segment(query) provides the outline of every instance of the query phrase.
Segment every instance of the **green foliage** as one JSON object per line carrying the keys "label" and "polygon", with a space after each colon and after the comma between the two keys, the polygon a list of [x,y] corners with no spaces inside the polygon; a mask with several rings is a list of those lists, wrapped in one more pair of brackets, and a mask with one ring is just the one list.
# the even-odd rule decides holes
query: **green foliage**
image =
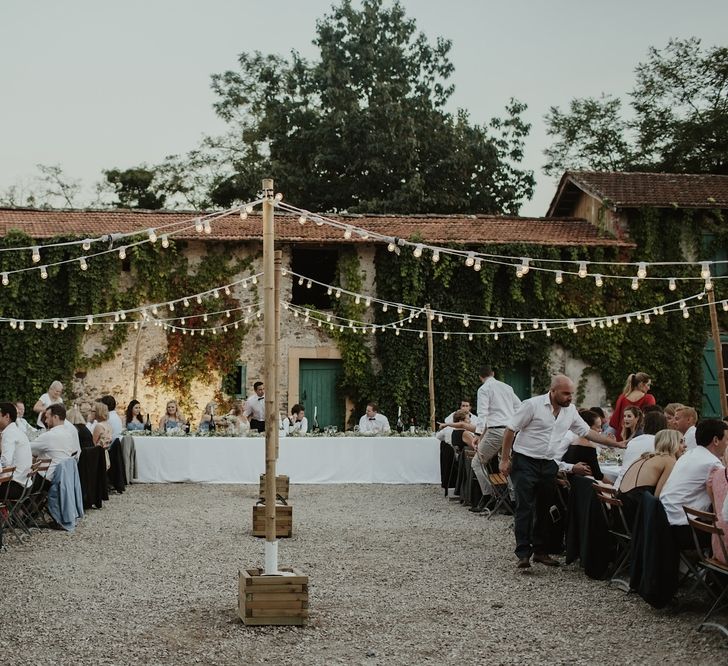
{"label": "green foliage", "polygon": [[113,169],[103,171],[107,182],[113,189],[118,199],[111,204],[121,208],[138,208],[150,210],[162,209],[164,207],[166,195],[157,191],[155,170],[141,166],[123,170]]}
{"label": "green foliage", "polygon": [[212,87],[218,98],[214,108],[230,128],[226,137],[208,138],[192,155],[168,160],[163,166],[171,196],[189,198],[197,191],[214,204],[226,206],[245,200],[258,190],[262,178],[275,173],[277,184],[290,200],[313,210],[347,210],[351,212],[429,213],[500,212],[516,214],[523,200],[533,195],[533,173],[520,168],[525,140],[531,126],[522,119],[526,106],[512,99],[507,105],[505,116],[481,125],[472,122],[464,110],[452,114],[445,110],[452,93],[450,42],[440,38],[431,43],[397,2],[386,8],[381,0],[365,0],[358,9],[348,0],[344,0],[317,24],[314,42],[320,56],[310,63],[294,52],[288,58],[256,52],[240,54],[238,69],[213,76]]}
{"label": "green foliage", "polygon": [[[31,406],[52,382],[57,379],[68,385],[76,369],[82,364],[81,343],[84,332],[84,325],[69,325],[66,330],[55,329],[49,324],[44,324],[40,330],[35,327],[34,319],[48,319],[82,315],[94,312],[112,311],[124,306],[124,297],[118,292],[120,263],[109,256],[88,260],[88,270],[81,271],[78,261],[48,268],[48,279],[42,281],[38,268],[9,276],[9,285],[3,288],[3,297],[0,301],[0,316],[25,320],[24,330],[14,330],[4,323],[0,327],[0,341],[3,351],[3,362],[0,366],[0,390],[5,399],[19,398]],[[31,267],[29,252],[1,252],[0,257],[0,271],[11,271]],[[41,261],[43,265],[80,257],[78,246],[42,249]],[[34,244],[30,237],[16,230],[12,230],[0,240],[0,247],[28,247]],[[108,340],[108,350],[119,348],[124,331],[119,331],[113,340]],[[61,242],[70,238],[58,236],[50,242]]]}
{"label": "green foliage", "polygon": [[728,173],[728,59],[728,47],[703,48],[698,38],[683,39],[671,39],[663,50],[649,48],[647,60],[637,66],[635,86],[630,94],[633,118],[623,118],[619,99],[609,96],[571,100],[568,113],[552,107],[546,117],[547,133],[557,138],[545,152],[548,161],[543,170],[550,175],[557,175],[567,169],[654,171],[700,173]]}

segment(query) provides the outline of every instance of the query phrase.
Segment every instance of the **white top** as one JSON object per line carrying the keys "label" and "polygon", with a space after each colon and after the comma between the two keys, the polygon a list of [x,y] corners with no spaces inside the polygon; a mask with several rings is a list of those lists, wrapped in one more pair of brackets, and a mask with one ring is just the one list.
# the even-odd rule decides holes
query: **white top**
{"label": "white top", "polygon": [[362,416],[359,422],[359,430],[361,433],[388,434],[391,430],[387,417],[377,412],[374,417],[368,417],[366,414]]}
{"label": "white top", "polygon": [[46,475],[47,480],[51,481],[56,465],[62,460],[71,457],[76,450],[77,446],[72,437],[69,430],[63,425],[59,425],[43,432],[32,442],[31,447],[33,454],[46,458],[50,458],[51,464]]}
{"label": "white top", "polygon": [[687,519],[682,506],[688,506],[705,512],[711,505],[711,500],[706,487],[708,479],[714,468],[723,466],[718,457],[702,446],[698,446],[688,451],[677,460],[670,475],[660,493],[660,500],[664,507],[670,525],[688,525]]}
{"label": "white top", "polygon": [[308,424],[307,417],[304,416],[301,420],[291,421],[291,418],[287,417],[283,420],[283,430],[290,434],[298,433],[299,434],[303,434],[307,433],[308,429]]}
{"label": "white top", "polygon": [[697,426],[693,425],[685,432],[684,436],[684,442],[688,450],[696,448],[697,444],[695,435]]}
{"label": "white top", "polygon": [[[458,410],[456,410],[447,416],[444,421],[446,423],[453,423],[454,421],[454,417]],[[476,417],[472,412],[468,412],[470,419],[473,424],[476,424]]]}
{"label": "white top", "polygon": [[[40,396],[39,401],[41,401],[46,408],[53,404],[62,404],[63,402],[62,398],[54,399],[56,400],[51,399],[47,392]],[[45,428],[41,419],[42,413],[37,415],[37,424],[39,428]]]}
{"label": "white top", "polygon": [[567,431],[573,431],[576,435],[584,437],[591,432],[588,425],[579,415],[576,407],[573,403],[567,407],[561,407],[555,419],[549,393],[525,400],[506,426],[517,434],[513,448],[515,452],[537,459],[555,460]]}
{"label": "white top", "polygon": [[479,388],[477,394],[477,416],[476,433],[481,434],[489,427],[503,427],[507,426],[511,418],[521,405],[521,401],[515,394],[511,386],[500,381],[491,376],[486,379]]}
{"label": "white top", "polygon": [[109,410],[108,421],[111,427],[112,433],[112,442],[116,439],[121,437],[123,427],[121,419],[116,410]]}
{"label": "white top", "polygon": [[454,429],[448,426],[437,431],[435,435],[437,439],[446,443],[452,445],[452,440],[451,440]]}
{"label": "white top", "polygon": [[247,399],[244,405],[244,415],[249,418],[251,417],[259,421],[265,421],[265,396],[260,397],[255,394]]}
{"label": "white top", "polygon": [[15,422],[21,431],[28,435],[29,431],[35,431],[36,429],[29,424],[27,420],[22,417],[18,417]]}
{"label": "white top", "polygon": [[643,434],[633,438],[628,442],[627,446],[622,455],[623,463],[614,484],[614,488],[618,490],[620,486],[622,478],[631,465],[641,457],[645,453],[655,452],[654,444],[655,436],[650,434]]}
{"label": "white top", "polygon": [[571,431],[567,431],[562,440],[558,444],[554,450],[554,460],[558,463],[560,471],[571,472],[574,465],[571,463],[566,463],[562,461],[563,457],[572,443],[578,439],[577,435]]}
{"label": "white top", "polygon": [[15,422],[11,422],[2,433],[2,453],[0,456],[0,469],[15,466],[16,470],[13,473],[13,480],[23,486],[25,486],[28,478],[28,474],[32,465],[32,454],[30,444],[28,438],[24,432],[19,428]]}
{"label": "white top", "polygon": [[73,445],[73,449],[71,455],[76,455],[78,460],[81,451],[80,442],[80,437],[77,429],[68,419],[64,419],[64,426],[71,436],[72,441]]}

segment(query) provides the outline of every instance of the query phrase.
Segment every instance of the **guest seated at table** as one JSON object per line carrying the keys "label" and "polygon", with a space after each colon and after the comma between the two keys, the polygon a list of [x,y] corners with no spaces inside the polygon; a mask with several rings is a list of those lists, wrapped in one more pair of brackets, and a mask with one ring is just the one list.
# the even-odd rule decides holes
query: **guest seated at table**
{"label": "guest seated at table", "polygon": [[[723,469],[715,468],[709,478],[708,489],[718,526],[723,530],[723,546],[720,542],[721,538],[717,535],[712,535],[712,552],[715,559],[728,564],[725,558],[724,553],[728,552],[728,470],[724,467]],[[728,467],[728,447],[723,456],[723,464]]]}
{"label": "guest seated at table", "polygon": [[[563,463],[574,465],[578,463],[582,463],[588,466],[594,479],[601,481],[604,476],[599,466],[597,455],[597,445],[583,437],[577,436],[569,446],[562,458]],[[589,410],[583,410],[579,412],[579,416],[585,421],[592,431],[598,433],[602,433],[602,420],[596,413]]]}
{"label": "guest seated at table", "polygon": [[688,450],[693,449],[697,446],[696,439],[696,425],[698,417],[697,412],[694,408],[686,406],[682,406],[676,409],[674,423],[677,430],[683,434],[686,446]]}
{"label": "guest seated at table", "polygon": [[108,422],[111,428],[112,436],[112,442],[118,438],[120,438],[123,430],[123,425],[121,419],[116,410],[117,403],[114,397],[110,395],[104,395],[98,400],[107,406],[108,410]]}
{"label": "guest seated at table", "polygon": [[108,420],[109,411],[107,405],[99,401],[94,404],[93,412],[96,422],[92,436],[94,445],[102,447],[106,449],[111,445],[113,438],[111,426]]}
{"label": "guest seated at table", "polygon": [[50,459],[51,463],[44,481],[45,489],[49,488],[55,469],[59,462],[74,455],[77,451],[75,442],[64,425],[66,414],[65,406],[56,403],[49,406],[44,414],[44,424],[45,432],[41,433],[31,444],[32,453],[36,456]]}
{"label": "guest seated at table", "polygon": [[708,479],[715,468],[725,469],[722,462],[728,443],[728,423],[715,419],[707,419],[700,422],[696,429],[697,448],[689,450],[679,458],[660,494],[660,498],[677,542],[682,549],[692,549],[693,537],[682,507],[687,506],[703,511],[708,510],[711,505],[711,499],[707,489]]}
{"label": "guest seated at table", "polygon": [[199,432],[208,432],[219,426],[223,426],[227,425],[223,417],[214,416],[217,406],[215,402],[211,400],[206,406],[200,421],[198,429]]}
{"label": "guest seated at table", "polygon": [[0,499],[6,490],[8,499],[19,499],[28,483],[28,474],[32,465],[32,454],[30,444],[27,435],[17,424],[17,411],[14,404],[7,402],[0,402],[0,435],[2,439],[2,451],[0,455],[0,468],[16,467],[7,489],[0,491]]}
{"label": "guest seated at table", "polygon": [[645,372],[638,372],[629,375],[622,393],[618,398],[611,416],[609,425],[613,430],[615,435],[619,433],[623,425],[623,418],[624,410],[631,406],[641,409],[647,405],[655,404],[655,398],[649,393],[651,386],[651,379]]}
{"label": "guest seated at table", "polygon": [[63,404],[62,395],[63,389],[63,385],[60,381],[56,381],[52,382],[47,392],[47,393],[42,394],[34,406],[32,410],[38,414],[37,421],[38,428],[43,428],[43,416],[47,407],[53,404]]}
{"label": "guest seated at table", "polygon": [[127,431],[139,431],[144,429],[144,420],[142,416],[142,412],[140,402],[134,399],[129,402],[126,411],[126,425],[125,427]]}
{"label": "guest seated at table", "polygon": [[671,429],[677,429],[675,422],[675,416],[677,409],[684,407],[681,403],[670,403],[666,405],[663,412],[667,420],[667,427]]}
{"label": "guest seated at table", "polygon": [[625,408],[623,412],[621,433],[620,440],[626,444],[634,437],[643,433],[643,414],[640,408],[634,406],[630,406]]}
{"label": "guest seated at table", "polygon": [[366,409],[366,413],[361,418],[359,422],[359,432],[366,434],[389,434],[391,431],[388,419],[382,414],[378,413],[378,408],[375,402],[368,402]]}
{"label": "guest seated at table", "polygon": [[240,401],[236,401],[228,414],[225,418],[229,425],[230,433],[237,435],[242,435],[247,434],[250,430],[250,424],[244,413],[244,406]]}
{"label": "guest seated at table", "polygon": [[471,411],[471,404],[469,400],[465,399],[461,399],[460,404],[458,410],[454,411],[445,418],[444,423],[445,425],[449,425],[453,423],[455,414],[459,411],[466,411],[470,416],[470,420],[474,422],[475,416]]}
{"label": "guest seated at table", "polygon": [[643,434],[632,438],[628,443],[623,455],[623,460],[621,468],[614,484],[615,489],[619,489],[623,477],[628,468],[645,453],[649,453],[655,450],[654,442],[656,433],[667,428],[667,420],[663,413],[656,412],[648,412],[644,418],[644,423]]}
{"label": "guest seated at table", "polygon": [[89,448],[94,446],[93,435],[86,425],[86,421],[77,405],[74,405],[68,415],[68,419],[73,425],[77,431],[79,439],[80,448]]}
{"label": "guest seated at table", "polygon": [[26,419],[24,419],[25,407],[24,403],[17,399],[14,403],[17,413],[16,425],[27,435],[30,436],[30,432],[33,431],[33,435],[37,434],[37,429],[30,425]]}
{"label": "guest seated at table", "polygon": [[460,450],[466,446],[477,452],[478,439],[476,435],[476,425],[471,422],[471,416],[470,412],[463,409],[454,413],[451,425],[453,429],[452,438],[452,445]]}
{"label": "guest seated at table", "polygon": [[286,417],[283,421],[283,430],[288,434],[306,434],[308,430],[308,422],[305,413],[304,405],[296,404],[291,408],[291,417]]}
{"label": "guest seated at table", "polygon": [[180,411],[177,402],[174,400],[170,400],[167,404],[165,413],[161,418],[159,422],[159,429],[164,432],[175,429],[183,428],[185,424],[185,420]]}

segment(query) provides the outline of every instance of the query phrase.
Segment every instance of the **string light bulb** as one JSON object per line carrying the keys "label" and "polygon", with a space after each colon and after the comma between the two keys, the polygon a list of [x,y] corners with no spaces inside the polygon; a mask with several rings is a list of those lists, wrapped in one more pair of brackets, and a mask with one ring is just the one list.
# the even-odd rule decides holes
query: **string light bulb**
{"label": "string light bulb", "polygon": [[298,221],[300,225],[304,225],[306,223],[307,219],[305,215],[301,215],[300,217],[299,215]]}
{"label": "string light bulb", "polygon": [[480,272],[482,268],[482,263],[480,259],[476,258],[473,269],[477,272]]}
{"label": "string light bulb", "polygon": [[587,262],[582,260],[579,264],[578,272],[578,276],[581,278],[585,278],[586,277],[588,273],[587,268]]}
{"label": "string light bulb", "polygon": [[2,272],[2,278],[1,276],[2,285],[6,287],[9,283],[9,277],[7,272]]}
{"label": "string light bulb", "polygon": [[440,259],[440,254],[438,250],[434,250],[432,256],[432,262],[434,263],[438,263]]}
{"label": "string light bulb", "polygon": [[156,243],[157,237],[157,235],[155,229],[149,229],[148,232],[148,236],[149,240],[152,244]]}
{"label": "string light bulb", "polygon": [[[249,204],[245,206],[245,211],[247,214],[251,214],[253,211],[253,206],[250,204]],[[281,197],[282,199],[282,194]]]}
{"label": "string light bulb", "polygon": [[211,230],[212,232],[210,221],[206,219],[203,224],[203,229],[204,233],[208,235],[211,234]]}
{"label": "string light bulb", "polygon": [[82,271],[86,271],[88,269],[88,265],[85,257],[81,257],[79,260],[80,268]]}
{"label": "string light bulb", "polygon": [[40,278],[44,280],[48,278],[48,276],[47,267],[44,265],[40,267]]}
{"label": "string light bulb", "polygon": [[530,259],[528,258],[522,258],[521,261],[521,271],[522,275],[526,275],[529,272],[530,268]]}
{"label": "string light bulb", "polygon": [[87,238],[83,241],[82,246],[83,250],[86,251],[90,250],[91,246],[91,240]]}
{"label": "string light bulb", "polygon": [[387,246],[388,251],[390,252],[394,252],[396,248],[396,243],[395,245],[394,241],[390,241]]}
{"label": "string light bulb", "polygon": [[168,248],[170,243],[168,237],[165,233],[161,238],[161,244],[164,249]]}
{"label": "string light bulb", "polygon": [[595,286],[599,288],[603,286],[603,279],[602,275],[596,273],[595,278]]}
{"label": "string light bulb", "polygon": [[676,289],[676,282],[675,278],[670,278],[668,287],[670,291],[675,291]]}
{"label": "string light bulb", "polygon": [[475,252],[471,251],[467,253],[467,257],[465,261],[465,265],[468,267],[472,267],[474,265],[475,259]]}
{"label": "string light bulb", "polygon": [[640,279],[645,279],[647,275],[647,273],[646,266],[647,268],[646,262],[639,262],[638,264],[637,277]]}
{"label": "string light bulb", "polygon": [[683,318],[688,319],[690,316],[689,310],[688,309],[684,309],[683,312]]}
{"label": "string light bulb", "polygon": [[119,258],[123,260],[126,259],[126,248],[127,247],[123,246],[119,248],[119,250],[118,254]]}
{"label": "string light bulb", "polygon": [[203,230],[203,224],[201,218],[196,218],[195,221],[195,231],[200,234]]}
{"label": "string light bulb", "polygon": [[558,270],[555,275],[555,283],[559,285],[563,283],[563,275],[562,271]]}
{"label": "string light bulb", "polygon": [[39,263],[40,259],[41,259],[40,254],[40,250],[38,246],[33,246],[32,249],[32,262],[35,263]]}
{"label": "string light bulb", "polygon": [[708,262],[701,262],[701,278],[707,281],[710,277],[711,276],[710,267],[710,263]]}
{"label": "string light bulb", "polygon": [[276,202],[279,202],[283,200],[283,194],[280,192],[279,192],[275,194],[274,198]]}
{"label": "string light bulb", "polygon": [[639,280],[637,277],[633,277],[631,283],[631,289],[635,291],[639,288]]}
{"label": "string light bulb", "polygon": [[423,250],[423,245],[418,243],[414,249],[413,254],[415,258],[419,258],[422,256]]}
{"label": "string light bulb", "polygon": [[347,240],[351,239],[353,228],[349,225],[347,225],[344,232],[344,238]]}

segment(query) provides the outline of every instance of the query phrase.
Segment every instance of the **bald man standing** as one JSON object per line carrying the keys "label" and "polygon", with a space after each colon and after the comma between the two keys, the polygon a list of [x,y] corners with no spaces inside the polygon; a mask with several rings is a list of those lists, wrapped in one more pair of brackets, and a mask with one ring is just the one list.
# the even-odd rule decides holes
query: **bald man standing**
{"label": "bald man standing", "polygon": [[544,511],[537,511],[536,503],[540,490],[553,488],[559,465],[555,462],[556,450],[568,430],[579,436],[601,444],[623,448],[624,444],[616,444],[613,439],[592,430],[579,415],[573,401],[575,389],[574,383],[566,375],[557,375],[552,378],[551,387],[548,393],[525,400],[510,420],[505,431],[500,471],[505,476],[510,476],[513,482],[516,498],[516,507],[514,527],[516,542],[515,554],[518,558],[518,568],[527,568],[531,566],[530,559],[548,566],[558,566],[559,562],[550,557],[546,549],[548,526],[543,519]]}

